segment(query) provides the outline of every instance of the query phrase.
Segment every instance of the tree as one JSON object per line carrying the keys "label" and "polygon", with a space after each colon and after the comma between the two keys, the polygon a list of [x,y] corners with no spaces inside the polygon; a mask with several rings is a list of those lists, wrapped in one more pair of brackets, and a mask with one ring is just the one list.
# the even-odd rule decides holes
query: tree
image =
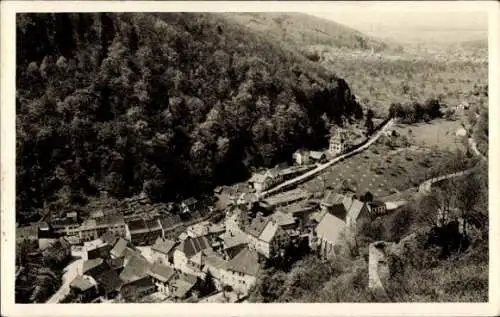
{"label": "tree", "polygon": [[367,112],[365,120],[365,126],[367,135],[371,135],[373,133],[374,129],[374,124],[372,120],[374,116],[374,114],[372,110],[370,108]]}

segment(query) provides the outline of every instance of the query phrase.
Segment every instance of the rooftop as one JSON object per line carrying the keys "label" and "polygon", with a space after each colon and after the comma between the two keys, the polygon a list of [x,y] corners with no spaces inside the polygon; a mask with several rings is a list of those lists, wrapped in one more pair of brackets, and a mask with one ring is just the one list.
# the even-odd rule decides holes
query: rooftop
{"label": "rooftop", "polygon": [[124,238],[119,238],[110,252],[111,255],[118,258],[123,256],[123,254],[128,244],[127,240],[123,239]]}
{"label": "rooftop", "polygon": [[172,295],[177,298],[184,298],[189,291],[194,287],[196,283],[196,278],[193,282],[193,279],[186,276],[187,275],[182,275],[180,278],[175,280],[172,284],[173,291]]}
{"label": "rooftop", "polygon": [[153,250],[166,255],[175,247],[176,243],[175,241],[170,240],[166,239],[162,239],[160,236],[155,242],[155,244],[150,248]]}
{"label": "rooftop", "polygon": [[261,235],[270,219],[268,218],[261,217],[257,216],[257,217],[253,219],[249,226],[246,227],[245,230],[247,233],[257,238]]}
{"label": "rooftop", "polygon": [[149,262],[145,258],[140,255],[134,254],[130,259],[120,275],[120,278],[125,284],[133,282],[146,276],[149,270],[150,266]]}
{"label": "rooftop", "polygon": [[295,218],[289,213],[285,213],[281,211],[277,211],[270,216],[270,217],[276,221],[280,226],[285,226],[295,224]]}
{"label": "rooftop", "polygon": [[85,291],[97,285],[96,281],[91,276],[85,275],[79,275],[71,282],[70,287],[75,288],[81,291]]}
{"label": "rooftop", "polygon": [[167,266],[158,263],[154,264],[153,264],[149,271],[149,275],[163,282],[167,282],[168,281],[174,276],[175,272],[173,269]]}
{"label": "rooftop", "polygon": [[210,248],[210,245],[208,240],[206,237],[202,236],[203,237],[192,238],[188,238],[181,242],[181,243],[177,248],[178,250],[182,252],[189,258],[196,254],[197,253],[205,249]]}
{"label": "rooftop", "polygon": [[256,276],[260,268],[259,259],[257,252],[253,250],[247,249],[249,248],[244,248],[228,263],[226,268],[231,271],[242,273],[247,275]]}
{"label": "rooftop", "polygon": [[337,217],[330,214],[326,213],[319,223],[316,228],[316,232],[317,236],[333,244],[337,243],[339,239],[341,233],[344,229],[346,227],[346,223]]}

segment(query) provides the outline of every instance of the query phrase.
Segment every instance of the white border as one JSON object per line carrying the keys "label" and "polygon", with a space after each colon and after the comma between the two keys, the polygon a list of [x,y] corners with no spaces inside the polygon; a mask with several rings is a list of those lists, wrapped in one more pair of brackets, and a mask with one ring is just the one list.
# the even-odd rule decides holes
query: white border
{"label": "white border", "polygon": [[[500,184],[498,165],[495,158],[500,157],[497,146],[499,125],[494,123],[496,118],[500,118],[498,113],[500,78],[498,58],[500,54],[500,43],[499,4],[491,1],[411,2],[280,2],[276,1],[270,2],[223,2],[133,1],[2,1],[1,6],[1,134],[1,255],[2,262],[1,271],[1,316],[8,316],[135,316],[150,315],[193,316],[197,315],[212,316],[228,315],[317,316],[341,315],[380,316],[420,316],[424,315],[441,316],[500,316],[500,308],[496,299],[500,299],[498,269],[500,265],[498,248],[499,236],[499,199],[491,193],[498,193]],[[146,304],[76,304],[64,305],[58,304],[30,305],[14,304],[14,267],[15,215],[15,26],[15,12],[76,12],[115,11],[126,12],[185,11],[240,12],[244,11],[319,12],[333,9],[353,9],[361,6],[375,10],[394,11],[408,10],[461,11],[489,11],[489,64],[490,164],[490,217],[490,288],[489,293],[490,303],[480,304]]]}

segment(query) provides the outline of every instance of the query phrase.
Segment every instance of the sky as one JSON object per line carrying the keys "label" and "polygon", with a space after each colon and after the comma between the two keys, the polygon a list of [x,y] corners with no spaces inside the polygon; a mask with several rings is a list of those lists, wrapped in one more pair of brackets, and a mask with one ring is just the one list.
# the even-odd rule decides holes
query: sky
{"label": "sky", "polygon": [[488,21],[488,15],[486,11],[479,11],[482,7],[477,7],[476,11],[457,8],[430,8],[426,6],[412,7],[405,5],[377,6],[364,3],[361,5],[341,6],[334,8],[323,8],[319,12],[313,8],[307,13],[313,15],[340,23],[358,30],[369,35],[403,42],[424,41],[446,41],[487,39]]}

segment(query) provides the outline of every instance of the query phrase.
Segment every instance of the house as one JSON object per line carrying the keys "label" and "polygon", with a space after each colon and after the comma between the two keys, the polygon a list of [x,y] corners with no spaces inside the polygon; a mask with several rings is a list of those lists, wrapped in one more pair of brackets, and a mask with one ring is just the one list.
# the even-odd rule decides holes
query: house
{"label": "house", "polygon": [[122,238],[119,238],[116,242],[113,247],[110,251],[110,255],[112,259],[115,259],[120,258],[124,256],[124,252],[128,245],[128,241]]}
{"label": "house", "polygon": [[204,221],[192,225],[187,227],[186,230],[187,235],[192,238],[200,237],[201,236],[205,236],[209,234],[209,228],[210,224],[208,221]]}
{"label": "house", "polygon": [[88,219],[78,228],[78,233],[80,237],[81,241],[89,241],[97,239],[108,231],[120,236],[125,237],[127,233],[127,228],[124,219],[123,215],[119,214],[109,214],[101,217],[94,218]]}
{"label": "house", "polygon": [[123,285],[120,290],[120,294],[121,298],[127,302],[132,303],[136,302],[140,299],[155,292],[156,290],[156,286],[152,279],[148,276],[144,276],[144,277],[134,280]]}
{"label": "house", "polygon": [[196,198],[192,197],[188,198],[181,202],[181,212],[184,213],[190,213],[195,210],[199,208],[199,202]]}
{"label": "house", "polygon": [[84,243],[82,250],[82,258],[85,260],[97,258],[107,258],[109,255],[112,248],[113,247],[100,239],[96,239],[96,240],[85,242]]}
{"label": "house", "polygon": [[259,256],[257,252],[248,248],[244,248],[232,260],[228,262],[225,269],[221,271],[221,278],[222,284],[231,286],[236,291],[243,294],[247,294],[249,290],[255,283],[260,269]]}
{"label": "house", "polygon": [[98,297],[99,293],[97,283],[93,277],[86,275],[78,275],[70,284],[70,290],[76,294],[79,298],[82,303],[87,303]]}
{"label": "house", "polygon": [[177,234],[177,229],[175,228],[180,228],[179,230],[183,230],[182,226],[179,225],[182,221],[179,215],[175,215],[168,213],[170,214],[165,214],[159,217],[160,222],[163,232],[163,237],[165,238],[172,239],[172,240],[176,238]]}
{"label": "house", "polygon": [[180,243],[176,248],[173,255],[175,269],[185,273],[200,276],[204,276],[201,273],[202,266],[201,257],[201,251],[205,250],[210,248],[210,244],[207,238],[203,236],[203,237],[192,238],[188,238]]}
{"label": "house", "polygon": [[123,284],[120,290],[120,294],[126,299],[136,298],[150,294],[155,291],[156,287],[149,275],[150,269],[150,264],[145,258],[138,254],[134,254],[130,259],[125,267],[119,276],[119,277]]}
{"label": "house", "polygon": [[158,237],[163,237],[163,230],[159,219],[154,218],[152,219],[146,219],[140,218],[133,220],[129,221],[127,225],[130,235],[130,240],[134,245],[141,246],[146,245],[150,245],[154,243]]}
{"label": "house", "polygon": [[246,234],[241,231],[235,232],[226,232],[223,236],[223,253],[225,257],[231,259],[235,257],[242,249],[247,247],[248,243],[248,238]]}
{"label": "house", "polygon": [[79,230],[80,224],[77,219],[76,217],[66,218],[56,218],[51,220],[50,224],[54,232],[55,233],[61,235],[73,236],[79,234]]}
{"label": "house", "polygon": [[156,286],[156,290],[165,294],[168,296],[171,293],[170,282],[175,276],[175,272],[172,268],[165,265],[158,263],[154,263],[151,267],[148,273],[152,280],[152,281]]}
{"label": "house", "polygon": [[277,222],[280,227],[284,230],[292,230],[296,228],[296,221],[294,217],[291,214],[282,212],[283,211],[277,211],[270,216],[273,220]]}
{"label": "house", "polygon": [[327,158],[325,153],[324,152],[316,151],[310,151],[309,155],[311,160],[312,161],[318,163],[323,163],[327,161]]}
{"label": "house", "polygon": [[178,274],[177,278],[175,278],[171,284],[172,293],[171,293],[173,298],[180,299],[184,299],[190,296],[196,285],[198,281],[197,277],[189,274]]}
{"label": "house", "polygon": [[173,266],[174,262],[174,257],[173,255],[175,250],[174,247],[178,244],[174,241],[166,239],[163,239],[159,237],[151,248],[151,252],[152,258],[154,263],[157,263],[169,266]]}
{"label": "house", "polygon": [[114,246],[117,241],[118,241],[120,237],[112,232],[110,231],[108,231],[100,237],[100,241],[101,240],[105,243],[111,246]]}
{"label": "house", "polygon": [[318,224],[315,229],[317,250],[318,250],[321,257],[325,259],[334,257],[339,254],[342,250],[344,243],[341,239],[341,235],[344,231],[347,226],[346,222],[339,218],[327,212],[325,212],[322,218]]}
{"label": "house", "polygon": [[38,246],[41,251],[45,250],[50,244],[54,243],[57,239],[57,235],[53,232],[48,223],[44,222],[42,222],[38,224],[38,234],[37,232],[38,240]]}
{"label": "house", "polygon": [[212,276],[215,286],[218,290],[222,290],[222,277],[223,271],[226,267],[228,262],[224,258],[220,256],[211,249],[207,249],[202,251],[204,256],[203,263],[203,270],[206,274],[205,273],[205,277]]}
{"label": "house", "polygon": [[335,132],[331,137],[329,143],[329,147],[328,152],[332,155],[337,155],[343,153],[347,147],[347,142],[346,138],[345,133],[339,132]]}
{"label": "house", "polygon": [[115,269],[115,268],[101,258],[97,258],[95,259],[88,260],[83,263],[82,274],[83,275],[91,276],[97,283],[99,292],[99,294],[107,298],[111,298],[115,297],[118,293],[123,283],[120,279],[119,275]]}
{"label": "house", "polygon": [[63,236],[53,242],[46,248],[42,251],[43,260],[47,266],[55,265],[61,265],[65,263],[71,256],[71,245]]}
{"label": "house", "polygon": [[249,226],[246,226],[244,231],[247,235],[248,243],[248,247],[255,250],[267,258],[271,257],[283,243],[286,239],[286,234],[284,230],[279,227],[278,223],[270,218],[266,218],[259,215],[253,219]]}
{"label": "house", "polygon": [[387,212],[387,208],[385,203],[380,201],[371,201],[373,202],[368,202],[367,205],[369,215],[372,217],[385,214]]}
{"label": "house", "polygon": [[332,192],[334,191],[329,191],[325,197],[320,203],[322,210],[329,213],[346,222],[347,226],[354,232],[354,228],[358,219],[363,216],[369,216],[369,209],[366,203],[363,202],[351,195],[343,195]]}
{"label": "house", "polygon": [[259,174],[255,173],[257,174],[253,174],[251,178],[249,179],[248,183],[254,188],[256,192],[260,192],[264,190],[265,190],[265,188],[266,176],[263,174]]}
{"label": "house", "polygon": [[310,160],[309,152],[305,150],[297,150],[292,156],[293,159],[297,165],[305,165],[309,164]]}

